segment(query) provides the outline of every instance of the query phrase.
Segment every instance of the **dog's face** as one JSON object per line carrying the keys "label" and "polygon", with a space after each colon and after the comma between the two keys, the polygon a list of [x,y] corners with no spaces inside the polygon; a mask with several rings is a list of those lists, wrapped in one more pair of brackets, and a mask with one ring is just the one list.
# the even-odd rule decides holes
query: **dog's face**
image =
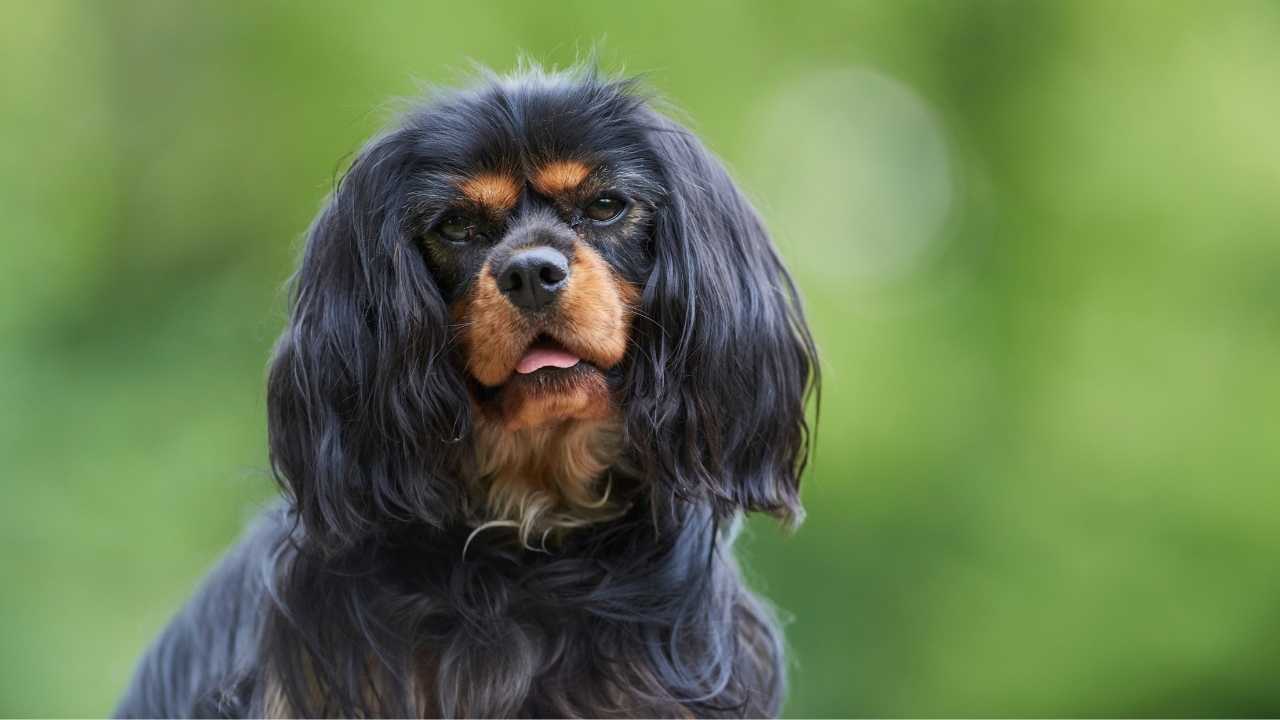
{"label": "dog's face", "polygon": [[516,505],[560,504],[561,525],[572,525],[602,474],[622,469],[658,503],[709,503],[721,514],[753,508],[791,517],[798,515],[797,482],[808,445],[803,406],[814,379],[813,349],[793,288],[758,218],[716,160],[683,128],[649,108],[627,82],[605,82],[588,73],[548,76],[536,73],[510,79],[493,78],[475,90],[441,96],[405,117],[401,125],[365,148],[312,228],[298,277],[291,322],[279,345],[269,384],[273,463],[309,530],[322,541],[348,545],[389,522],[422,522],[439,526],[481,521],[466,509],[476,482],[502,475],[523,488]]}
{"label": "dog's face", "polygon": [[656,177],[641,184],[630,180],[643,174],[643,168],[622,166],[610,158],[609,147],[580,147],[560,158],[548,150],[514,163],[484,156],[468,171],[434,176],[425,179],[453,196],[442,208],[433,207],[423,223],[422,246],[429,266],[449,304],[451,318],[478,411],[509,432],[544,427],[569,420],[604,420],[613,412],[607,373],[622,364],[629,347],[630,328],[639,300],[648,249],[647,231],[654,200],[645,190],[656,186]]}

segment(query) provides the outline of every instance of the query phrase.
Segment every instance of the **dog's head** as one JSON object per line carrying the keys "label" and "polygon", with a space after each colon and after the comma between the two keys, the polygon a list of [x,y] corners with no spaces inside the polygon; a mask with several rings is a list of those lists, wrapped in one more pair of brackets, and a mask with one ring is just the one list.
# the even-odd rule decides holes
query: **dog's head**
{"label": "dog's head", "polygon": [[[815,380],[814,350],[793,287],[758,217],[715,158],[688,131],[650,107],[629,82],[604,80],[589,72],[550,75],[534,72],[513,78],[489,78],[477,89],[441,95],[404,117],[399,125],[364,148],[313,225],[295,281],[292,313],[271,368],[268,397],[273,465],[311,535],[329,546],[344,546],[394,524],[483,522],[538,506],[542,517],[567,526],[604,498],[609,474],[624,474],[651,496],[712,505],[721,515],[758,509],[794,520],[799,515],[798,478],[809,446],[804,401]],[[478,489],[489,498],[487,519],[474,501]]]}

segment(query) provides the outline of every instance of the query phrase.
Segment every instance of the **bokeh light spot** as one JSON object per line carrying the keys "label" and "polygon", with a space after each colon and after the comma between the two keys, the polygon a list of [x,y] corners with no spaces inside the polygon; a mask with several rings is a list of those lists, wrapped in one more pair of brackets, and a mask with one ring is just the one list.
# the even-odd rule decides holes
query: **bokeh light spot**
{"label": "bokeh light spot", "polygon": [[895,279],[910,271],[938,240],[952,204],[953,188],[950,155],[939,115],[910,86],[878,72],[861,67],[815,72],[789,83],[759,105],[753,127],[753,149],[747,153],[752,184],[769,202],[762,207],[786,254],[795,260],[805,274],[819,282],[873,284]]}

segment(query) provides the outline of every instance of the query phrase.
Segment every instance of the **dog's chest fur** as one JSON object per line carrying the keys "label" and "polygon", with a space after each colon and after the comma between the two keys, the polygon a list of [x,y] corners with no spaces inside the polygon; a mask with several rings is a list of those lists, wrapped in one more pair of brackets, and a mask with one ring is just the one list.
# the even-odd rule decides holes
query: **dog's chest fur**
{"label": "dog's chest fur", "polygon": [[481,416],[476,426],[473,464],[468,474],[472,501],[468,514],[475,527],[497,526],[514,527],[522,543],[530,547],[544,547],[550,534],[591,524],[617,515],[621,507],[605,472],[618,458],[621,432],[620,421],[614,415],[598,419],[575,419],[548,426],[509,431]]}
{"label": "dog's chest fur", "polygon": [[[651,716],[766,715],[775,712],[781,685],[777,640],[766,613],[740,581],[731,559],[675,527],[671,539],[649,538],[653,552],[635,568],[632,532],[613,547],[606,538],[589,559],[578,545],[557,556],[478,541],[471,545],[466,562],[421,546],[422,538],[407,538],[364,559],[374,570],[363,576],[318,576],[327,606],[313,617],[329,626],[316,628],[306,616],[295,616],[289,632],[271,636],[277,644],[268,646],[258,707],[263,715],[558,716]],[[618,610],[642,594],[651,605],[647,613]],[[287,662],[306,671],[283,674],[271,669]],[[296,576],[312,576],[309,568],[293,566]],[[447,545],[456,553],[458,536]]]}

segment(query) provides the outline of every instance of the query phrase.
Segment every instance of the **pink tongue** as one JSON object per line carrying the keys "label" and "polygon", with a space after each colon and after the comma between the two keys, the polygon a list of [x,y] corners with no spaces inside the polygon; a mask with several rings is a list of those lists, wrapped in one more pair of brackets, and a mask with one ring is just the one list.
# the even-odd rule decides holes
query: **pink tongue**
{"label": "pink tongue", "polygon": [[544,348],[535,348],[528,351],[521,359],[516,368],[516,372],[523,374],[528,374],[545,367],[570,368],[579,362],[580,358],[564,350]]}

